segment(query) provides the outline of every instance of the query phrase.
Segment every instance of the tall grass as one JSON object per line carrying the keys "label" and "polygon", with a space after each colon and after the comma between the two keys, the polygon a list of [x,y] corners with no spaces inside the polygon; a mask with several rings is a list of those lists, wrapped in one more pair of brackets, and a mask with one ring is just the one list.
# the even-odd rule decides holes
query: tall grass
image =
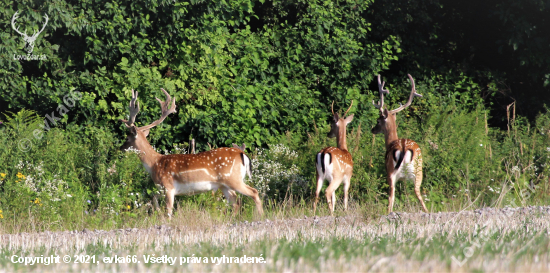
{"label": "tall grass", "polygon": [[[8,232],[97,228],[106,229],[150,226],[165,222],[164,213],[152,211],[151,196],[157,191],[135,154],[117,151],[121,143],[115,133],[104,129],[66,124],[51,129],[38,138],[33,134],[43,121],[32,112],[23,111],[6,115],[0,129],[0,231]],[[419,143],[424,157],[424,178],[421,191],[430,211],[457,211],[467,208],[541,205],[549,203],[550,117],[549,112],[539,115],[533,125],[511,113],[509,130],[498,130],[487,126],[487,112],[481,108],[474,111],[465,111],[449,105],[420,115],[414,109],[398,115],[398,136],[412,139]],[[312,216],[311,204],[315,186],[315,154],[322,148],[336,145],[335,140],[326,138],[329,127],[316,125],[315,131],[304,134],[289,132],[275,144],[246,151],[253,160],[253,178],[248,183],[258,188],[262,194],[268,218]],[[348,130],[348,145],[354,161],[354,171],[350,193],[350,202],[367,215],[385,214],[387,205],[387,186],[385,177],[383,136],[372,136],[367,125],[359,124]],[[178,197],[176,206],[181,208],[196,207],[222,223],[243,220],[253,221],[254,204],[249,198],[240,196],[241,212],[234,217],[220,192],[213,194],[208,193],[187,197]],[[420,211],[411,182],[398,182],[395,211]],[[341,211],[341,190],[337,190],[337,213],[347,214]],[[319,214],[324,215],[328,213],[324,199]],[[185,144],[176,144],[171,150],[178,153]],[[30,148],[21,147],[21,140],[30,140]]]}

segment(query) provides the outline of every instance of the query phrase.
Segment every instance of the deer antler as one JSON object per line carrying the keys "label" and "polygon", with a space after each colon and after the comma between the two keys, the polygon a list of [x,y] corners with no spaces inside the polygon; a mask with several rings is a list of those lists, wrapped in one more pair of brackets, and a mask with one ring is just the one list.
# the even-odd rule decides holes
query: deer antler
{"label": "deer antler", "polygon": [[161,89],[164,93],[166,97],[166,101],[161,101],[160,99],[156,98],[159,102],[161,105],[161,118],[148,125],[141,127],[138,128],[139,130],[144,131],[148,130],[153,127],[154,127],[163,122],[163,121],[168,115],[172,113],[176,113],[175,97],[173,100],[171,97],[166,90],[165,90],[161,88]]}
{"label": "deer antler", "polygon": [[384,106],[384,94],[389,94],[389,90],[385,89],[383,89],[385,82],[381,82],[381,77],[379,73],[378,76],[378,86],[380,95],[380,99],[379,104],[375,104],[374,99],[372,103],[378,109],[382,110]]}
{"label": "deer antler", "polygon": [[345,117],[351,108],[353,104],[353,100],[352,99],[350,106],[346,111],[344,115],[344,117]]}
{"label": "deer antler", "polygon": [[19,18],[17,15],[18,15],[18,11],[16,12],[15,13],[12,18],[11,24],[13,29],[19,34],[23,36],[27,37],[26,33],[23,33],[18,30],[18,27],[15,26],[15,20]]}
{"label": "deer antler", "polygon": [[134,91],[132,88],[132,98],[129,105],[130,113],[129,120],[120,119],[120,121],[124,122],[125,124],[128,128],[134,125],[135,119],[137,115],[140,110],[139,103],[139,101],[137,101],[138,93],[138,91]]}
{"label": "deer antler", "polygon": [[339,118],[338,113],[334,113],[333,107],[334,103],[334,100],[331,105],[331,111],[333,115],[333,120],[334,118],[335,122],[339,122],[338,121]]}
{"label": "deer antler", "polygon": [[400,107],[390,111],[390,113],[395,114],[401,111],[410,105],[415,97],[422,97],[422,95],[417,93],[416,92],[414,80],[410,74],[408,74],[408,76],[412,84],[411,93],[407,102],[405,105],[401,105]]}

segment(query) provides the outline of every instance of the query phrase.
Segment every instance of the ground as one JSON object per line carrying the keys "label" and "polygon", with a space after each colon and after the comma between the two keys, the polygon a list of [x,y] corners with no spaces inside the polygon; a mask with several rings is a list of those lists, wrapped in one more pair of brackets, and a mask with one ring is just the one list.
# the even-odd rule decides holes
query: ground
{"label": "ground", "polygon": [[[0,271],[81,272],[190,271],[275,271],[302,272],[307,271],[406,272],[524,272],[529,271],[546,272],[550,270],[549,234],[550,218],[550,207],[527,207],[495,209],[488,208],[469,211],[438,213],[393,213],[389,215],[369,216],[353,210],[342,216],[305,217],[301,218],[267,219],[255,222],[211,223],[205,220],[201,222],[202,216],[189,219],[189,224],[171,222],[146,229],[92,230],[10,234],[0,235]],[[59,263],[26,265],[12,262],[22,257],[42,257],[59,256]],[[77,255],[89,255],[79,259],[80,263],[74,263]],[[63,262],[65,254],[72,260],[68,263]],[[173,266],[167,258],[175,258]],[[151,257],[161,258],[152,263]]]}

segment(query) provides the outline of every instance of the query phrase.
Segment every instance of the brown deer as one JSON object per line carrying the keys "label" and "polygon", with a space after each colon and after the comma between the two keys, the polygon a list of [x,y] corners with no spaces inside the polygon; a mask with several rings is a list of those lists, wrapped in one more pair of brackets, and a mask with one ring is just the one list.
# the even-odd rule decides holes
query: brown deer
{"label": "brown deer", "polygon": [[419,145],[415,142],[409,139],[399,139],[397,135],[396,114],[412,104],[414,97],[423,97],[416,92],[415,85],[412,75],[408,74],[410,80],[412,85],[412,89],[407,103],[393,110],[389,111],[384,107],[384,94],[389,94],[389,91],[383,89],[385,82],[381,82],[380,74],[378,77],[378,84],[380,96],[380,101],[378,105],[373,102],[374,106],[380,110],[380,116],[377,120],[377,124],[372,130],[372,134],[384,133],[386,147],[385,164],[387,172],[387,181],[389,185],[389,205],[388,212],[392,213],[395,196],[395,186],[397,181],[402,180],[413,180],[415,193],[421,204],[424,211],[428,212],[420,192],[420,188],[422,180],[422,155]]}
{"label": "brown deer", "polygon": [[229,203],[233,205],[235,214],[238,210],[235,191],[250,197],[254,200],[259,214],[263,214],[262,204],[257,190],[245,184],[244,179],[247,174],[251,178],[251,166],[249,157],[244,152],[244,144],[241,149],[233,148],[220,148],[196,154],[183,154],[161,155],[148,143],[147,137],[151,128],[157,126],[170,114],[176,112],[175,99],[171,100],[170,95],[163,89],[167,101],[158,100],[161,105],[161,118],[146,126],[138,127],[134,125],[136,116],[139,111],[138,92],[132,91],[132,97],[129,108],[130,112],[129,120],[122,120],[129,130],[126,142],[121,146],[121,150],[133,149],[138,150],[140,159],[146,170],[151,176],[155,184],[165,188],[167,212],[171,218],[175,195],[190,195],[214,190],[221,189]]}
{"label": "brown deer", "polygon": [[344,209],[347,210],[348,200],[348,193],[350,185],[350,181],[353,170],[353,162],[351,154],[347,151],[346,136],[346,127],[353,119],[353,114],[347,117],[345,117],[352,106],[353,100],[350,106],[343,116],[339,117],[338,113],[334,113],[333,108],[334,101],[331,106],[331,110],[333,115],[333,120],[331,123],[331,129],[327,136],[331,138],[336,137],[337,143],[337,147],[328,147],[321,150],[316,156],[317,183],[316,194],[314,204],[314,214],[316,211],[317,203],[319,200],[319,194],[323,185],[324,180],[329,180],[329,185],[326,191],[327,202],[332,215],[334,211],[336,199],[335,192],[342,182],[344,183]]}

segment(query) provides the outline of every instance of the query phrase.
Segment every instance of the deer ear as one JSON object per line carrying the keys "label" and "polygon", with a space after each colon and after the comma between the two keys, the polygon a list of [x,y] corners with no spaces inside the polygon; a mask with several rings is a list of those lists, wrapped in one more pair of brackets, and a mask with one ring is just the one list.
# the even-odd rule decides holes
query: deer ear
{"label": "deer ear", "polygon": [[137,134],[137,128],[135,126],[131,126],[129,127],[130,133],[134,136],[138,135]]}
{"label": "deer ear", "polygon": [[240,146],[236,145],[238,144],[232,143],[233,147],[240,150],[244,152],[245,148],[246,147],[244,143]]}
{"label": "deer ear", "polygon": [[345,120],[344,120],[346,125],[350,123],[353,119],[354,115],[352,114],[345,118]]}
{"label": "deer ear", "polygon": [[338,113],[335,113],[333,117],[334,122],[337,123],[338,123],[339,119],[339,117]]}
{"label": "deer ear", "polygon": [[145,129],[141,131],[144,135],[146,137],[147,137],[149,133],[149,129]]}
{"label": "deer ear", "polygon": [[389,112],[385,107],[381,112],[382,118],[383,116],[385,120],[389,115]]}

